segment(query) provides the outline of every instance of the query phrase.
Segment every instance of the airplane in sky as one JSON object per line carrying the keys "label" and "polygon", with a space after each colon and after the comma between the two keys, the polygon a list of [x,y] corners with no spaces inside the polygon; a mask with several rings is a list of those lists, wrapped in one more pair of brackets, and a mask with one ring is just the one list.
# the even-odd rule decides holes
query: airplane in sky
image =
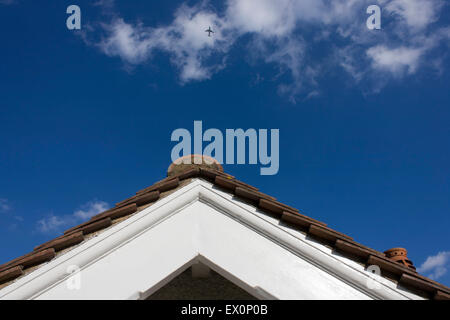
{"label": "airplane in sky", "polygon": [[212,32],[213,33],[215,32],[211,30],[210,25],[209,27],[206,31],[205,29],[205,32],[208,32],[208,36],[210,37]]}

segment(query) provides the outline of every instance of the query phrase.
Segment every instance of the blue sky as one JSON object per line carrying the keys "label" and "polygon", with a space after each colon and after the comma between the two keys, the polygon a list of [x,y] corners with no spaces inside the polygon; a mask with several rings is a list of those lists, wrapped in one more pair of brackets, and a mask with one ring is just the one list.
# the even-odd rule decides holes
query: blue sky
{"label": "blue sky", "polygon": [[[0,256],[0,264],[28,252],[35,246],[164,177],[171,160],[171,133],[179,127],[193,131],[193,120],[202,120],[204,128],[280,129],[280,167],[277,175],[261,177],[258,165],[225,165],[226,171],[341,231],[353,236],[357,241],[381,251],[398,246],[408,248],[410,258],[424,273],[449,286],[450,228],[450,123],[449,6],[438,0],[329,1],[325,0],[271,1],[170,1],[46,1],[0,0]],[[377,3],[382,9],[382,30],[367,30],[366,7]],[[66,8],[72,4],[79,5],[82,13],[81,30],[68,30]],[[216,33],[210,39],[203,31],[210,25]]]}

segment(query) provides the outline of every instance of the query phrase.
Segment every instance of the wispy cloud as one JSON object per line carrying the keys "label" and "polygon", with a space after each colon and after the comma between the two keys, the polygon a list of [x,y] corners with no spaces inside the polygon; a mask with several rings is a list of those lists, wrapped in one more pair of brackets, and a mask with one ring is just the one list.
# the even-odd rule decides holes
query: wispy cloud
{"label": "wispy cloud", "polygon": [[444,251],[437,254],[433,256],[429,256],[421,266],[417,270],[421,273],[427,273],[430,278],[435,280],[441,277],[447,273],[447,268],[450,262],[450,251]]}
{"label": "wispy cloud", "polygon": [[408,27],[412,28],[416,31],[427,27],[438,19],[440,11],[444,5],[444,1],[440,0],[380,0],[381,4],[385,6],[386,11],[397,16],[405,22]]}
{"label": "wispy cloud", "polygon": [[11,205],[10,205],[8,200],[3,198],[0,198],[0,213],[4,213],[10,211],[11,207]]}
{"label": "wispy cloud", "polygon": [[[184,83],[195,80],[204,80],[210,78],[213,73],[222,67],[220,63],[209,65],[205,62],[215,52],[225,52],[228,46],[224,36],[221,32],[222,21],[214,14],[201,6],[188,7],[182,5],[176,12],[174,21],[168,26],[157,28],[150,28],[140,24],[130,24],[119,18],[115,19],[111,24],[101,24],[107,35],[97,45],[103,53],[109,56],[118,56],[127,64],[135,65],[147,61],[157,49],[170,53],[172,63],[180,70],[180,81]],[[204,30],[207,26],[216,26],[214,37],[205,37]]]}
{"label": "wispy cloud", "polygon": [[76,218],[81,220],[85,220],[89,219],[93,216],[108,209],[109,207],[108,203],[107,203],[103,201],[94,200],[87,203],[81,206],[80,209],[76,210],[73,215]]}
{"label": "wispy cloud", "polygon": [[61,215],[57,215],[51,214],[41,219],[37,223],[37,231],[44,233],[57,233],[65,230],[64,229],[73,226],[83,221],[87,220],[93,216],[110,208],[107,202],[97,200],[93,200],[83,205],[78,209],[71,214]]}
{"label": "wispy cloud", "polygon": [[415,73],[418,67],[421,57],[424,52],[423,48],[411,48],[405,47],[389,48],[380,44],[367,50],[367,55],[372,59],[373,68],[377,69],[386,70],[400,77],[405,71],[409,74]]}
{"label": "wispy cloud", "polygon": [[[154,27],[146,26],[140,22],[126,22],[117,11],[108,22],[99,23],[100,28],[92,28],[90,33],[101,34],[99,40],[87,40],[88,36],[84,34],[85,42],[95,46],[110,57],[118,57],[129,67],[145,63],[153,58],[156,52],[166,52],[171,58],[172,63],[179,72],[179,79],[182,84],[209,79],[216,73],[226,67],[227,56],[235,43],[246,35],[248,56],[279,67],[280,73],[290,76],[290,83],[279,83],[279,93],[288,95],[293,103],[298,95],[311,96],[312,92],[319,93],[320,81],[332,68],[340,67],[354,77],[356,85],[367,79],[373,82],[380,79],[379,88],[391,77],[397,79],[410,76],[424,67],[435,68],[440,54],[430,55],[443,42],[448,46],[448,28],[436,25],[444,5],[443,0],[378,0],[383,9],[382,30],[368,30],[365,26],[367,6],[374,3],[370,0],[277,0],[227,0],[222,12],[218,12],[206,0],[194,5],[183,4],[175,11],[173,21],[165,25]],[[114,2],[103,0],[96,4],[114,11]],[[210,25],[215,31],[214,37],[207,37],[204,31]]]}
{"label": "wispy cloud", "polygon": [[11,231],[12,231],[16,230],[21,222],[24,221],[23,217],[18,215],[14,212],[13,207],[11,203],[8,199],[4,198],[0,198],[0,220],[4,220],[3,221],[1,225],[8,226],[7,229]]}
{"label": "wispy cloud", "polygon": [[18,1],[16,0],[0,0],[0,4],[5,5],[10,5],[18,3]]}

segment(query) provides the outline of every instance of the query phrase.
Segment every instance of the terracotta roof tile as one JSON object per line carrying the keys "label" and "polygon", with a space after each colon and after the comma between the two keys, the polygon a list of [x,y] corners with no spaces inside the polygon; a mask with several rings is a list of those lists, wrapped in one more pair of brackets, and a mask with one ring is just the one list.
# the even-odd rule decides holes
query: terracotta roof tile
{"label": "terracotta roof tile", "polygon": [[141,206],[155,201],[159,199],[160,193],[160,191],[157,190],[153,191],[149,191],[145,193],[145,192],[139,194],[127,199],[126,200],[116,204],[116,207],[122,207],[129,204],[134,203],[138,204],[137,205],[137,206]]}
{"label": "terracotta roof tile", "polygon": [[129,215],[136,212],[137,208],[136,203],[134,203],[121,207],[112,209],[100,214],[95,216],[91,218],[91,221],[97,221],[107,217],[114,219],[125,216]]}
{"label": "terracotta roof tile", "polygon": [[80,231],[78,232],[72,233],[56,239],[34,249],[36,250],[40,250],[49,248],[53,248],[55,251],[59,251],[77,244],[83,241],[84,239],[83,233],[84,232]]}
{"label": "terracotta roof tile", "polygon": [[233,178],[231,179],[235,178],[232,176],[219,171],[207,168],[200,167],[200,173],[199,171],[200,176],[201,176],[207,179],[214,181],[216,176],[221,176],[227,178]]}
{"label": "terracotta roof tile", "polygon": [[293,212],[283,211],[282,214],[281,218],[282,220],[290,223],[296,226],[299,226],[305,228],[309,230],[310,225],[312,224],[316,224],[326,226],[324,223],[306,216],[297,212]]}
{"label": "terracotta roof tile", "polygon": [[50,244],[58,240],[62,239],[68,235],[64,234],[60,236],[59,236],[44,243],[35,247],[34,248],[32,253],[36,252]]}
{"label": "terracotta roof tile", "polygon": [[46,262],[54,258],[55,256],[55,251],[52,247],[47,249],[43,250],[29,256],[18,262],[17,265],[21,265],[24,269],[30,267]]}
{"label": "terracotta roof tile", "polygon": [[120,207],[133,202],[136,200],[137,196],[135,195],[133,195],[133,196],[126,199],[115,204],[117,205],[114,206],[119,207]]}
{"label": "terracotta roof tile", "polygon": [[354,241],[351,237],[327,227],[325,223],[318,221],[303,214],[296,209],[277,201],[272,197],[260,192],[254,187],[237,180],[232,176],[216,169],[194,166],[177,173],[139,191],[133,196],[117,203],[115,207],[93,217],[88,221],[65,231],[63,235],[36,247],[34,251],[0,266],[0,285],[21,276],[26,269],[50,260],[55,257],[55,252],[74,246],[83,241],[85,235],[110,227],[114,220],[121,221],[125,219],[130,215],[135,213],[161,198],[161,192],[167,192],[185,184],[180,185],[180,181],[198,177],[203,178],[211,182],[236,196],[255,204],[261,211],[277,215],[280,219],[326,243],[344,254],[360,259],[368,265],[373,264],[378,265],[383,271],[398,277],[399,283],[420,291],[435,299],[450,299],[450,288],[442,285],[421,275],[407,267],[386,257],[384,253],[364,246]]}
{"label": "terracotta roof tile", "polygon": [[287,211],[298,212],[298,209],[293,208],[276,201],[267,199],[261,198],[258,204],[259,208],[261,208],[269,211],[276,214],[282,215],[284,211]]}
{"label": "terracotta roof tile", "polygon": [[35,253],[34,251],[31,252],[26,254],[12,260],[5,263],[1,265],[0,266],[0,272],[1,272],[11,267],[12,266],[17,264],[14,264],[18,261],[22,260],[22,259],[31,255]]}
{"label": "terracotta roof tile", "polygon": [[434,296],[433,298],[436,300],[450,300],[450,294],[445,293],[442,291],[438,290]]}
{"label": "terracotta roof tile", "polygon": [[234,191],[238,185],[236,181],[234,181],[230,178],[226,178],[221,176],[216,176],[215,179],[215,184],[230,190],[233,192],[235,192]]}
{"label": "terracotta roof tile", "polygon": [[80,227],[76,227],[65,231],[65,234],[70,234],[74,232],[80,231],[84,234],[82,235],[87,235],[89,234],[108,227],[112,224],[112,220],[110,217],[106,217],[106,218],[90,223],[84,225],[84,226]]}
{"label": "terracotta roof tile", "polygon": [[260,199],[265,199],[274,201],[277,199],[275,198],[260,192],[250,189],[244,187],[238,186],[234,191],[236,195],[253,201],[257,203],[258,203]]}
{"label": "terracotta roof tile", "polygon": [[198,168],[192,168],[185,171],[175,176],[177,177],[181,180],[198,176],[200,172],[200,168],[196,167]]}
{"label": "terracotta roof tile", "polygon": [[171,177],[169,178],[164,181],[157,183],[157,184],[144,189],[137,192],[137,196],[148,192],[157,190],[161,192],[167,191],[175,188],[178,187],[179,183],[179,178],[175,178]]}
{"label": "terracotta roof tile", "polygon": [[378,255],[382,254],[381,252],[377,252],[376,250],[351,242],[345,240],[337,239],[335,245],[336,249],[337,249],[345,253],[351,254],[360,257],[364,259],[368,259],[370,255]]}
{"label": "terracotta roof tile", "polygon": [[[138,206],[141,206],[155,201],[159,199],[160,195],[160,191],[156,190],[156,191],[149,192],[136,197],[135,201]],[[162,193],[165,190],[161,190]]]}
{"label": "terracotta roof tile", "polygon": [[24,268],[23,269],[37,265],[50,260],[54,258],[55,254],[55,250],[52,248],[51,248],[40,251],[33,252],[22,257],[21,257],[14,262],[7,264],[7,267],[3,267],[0,271],[1,272],[5,270],[11,268],[9,267],[21,266]]}
{"label": "terracotta roof tile", "polygon": [[10,280],[14,279],[22,275],[23,274],[23,270],[22,266],[16,266],[1,272],[0,273],[0,283],[6,282]]}
{"label": "terracotta roof tile", "polygon": [[52,248],[56,250],[54,251],[60,251],[75,245],[78,244],[84,240],[83,231],[78,231],[80,232],[75,232],[65,236],[57,240],[53,241],[49,243],[40,249],[45,249]]}
{"label": "terracotta roof tile", "polygon": [[180,182],[178,178],[176,178],[167,181],[158,186],[157,190],[160,192],[164,192],[175,188],[178,187],[179,183]]}
{"label": "terracotta roof tile", "polygon": [[324,226],[313,224],[311,224],[308,231],[310,235],[311,234],[315,236],[326,240],[335,243],[338,239],[342,239],[353,240],[351,237]]}
{"label": "terracotta roof tile", "polygon": [[404,272],[400,278],[399,283],[406,286],[413,287],[413,288],[421,290],[430,292],[437,293],[437,289],[435,285],[427,281],[425,281],[414,276],[405,273]]}

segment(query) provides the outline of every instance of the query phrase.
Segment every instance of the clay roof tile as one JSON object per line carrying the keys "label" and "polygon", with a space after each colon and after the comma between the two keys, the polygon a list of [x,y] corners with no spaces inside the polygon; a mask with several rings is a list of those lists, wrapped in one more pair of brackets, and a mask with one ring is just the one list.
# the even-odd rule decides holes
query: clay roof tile
{"label": "clay roof tile", "polygon": [[450,299],[450,288],[442,285],[417,273],[412,269],[403,264],[390,259],[383,253],[364,246],[356,242],[349,236],[327,227],[325,223],[318,221],[303,214],[296,209],[277,201],[272,197],[260,192],[254,187],[237,180],[234,177],[212,167],[190,165],[181,170],[173,168],[168,177],[148,187],[137,192],[134,196],[117,203],[115,207],[105,211],[93,217],[88,221],[67,230],[63,235],[36,247],[34,251],[15,259],[0,266],[0,284],[4,283],[21,276],[26,268],[38,265],[54,258],[57,251],[74,246],[83,241],[84,235],[104,229],[111,226],[113,220],[130,215],[138,211],[138,207],[157,201],[160,197],[160,193],[172,190],[180,186],[180,181],[192,178],[199,177],[210,181],[219,187],[239,197],[250,201],[264,212],[278,215],[281,220],[331,245],[337,250],[352,257],[364,260],[367,265],[376,264],[384,271],[397,276],[401,284],[422,291],[435,299]]}

